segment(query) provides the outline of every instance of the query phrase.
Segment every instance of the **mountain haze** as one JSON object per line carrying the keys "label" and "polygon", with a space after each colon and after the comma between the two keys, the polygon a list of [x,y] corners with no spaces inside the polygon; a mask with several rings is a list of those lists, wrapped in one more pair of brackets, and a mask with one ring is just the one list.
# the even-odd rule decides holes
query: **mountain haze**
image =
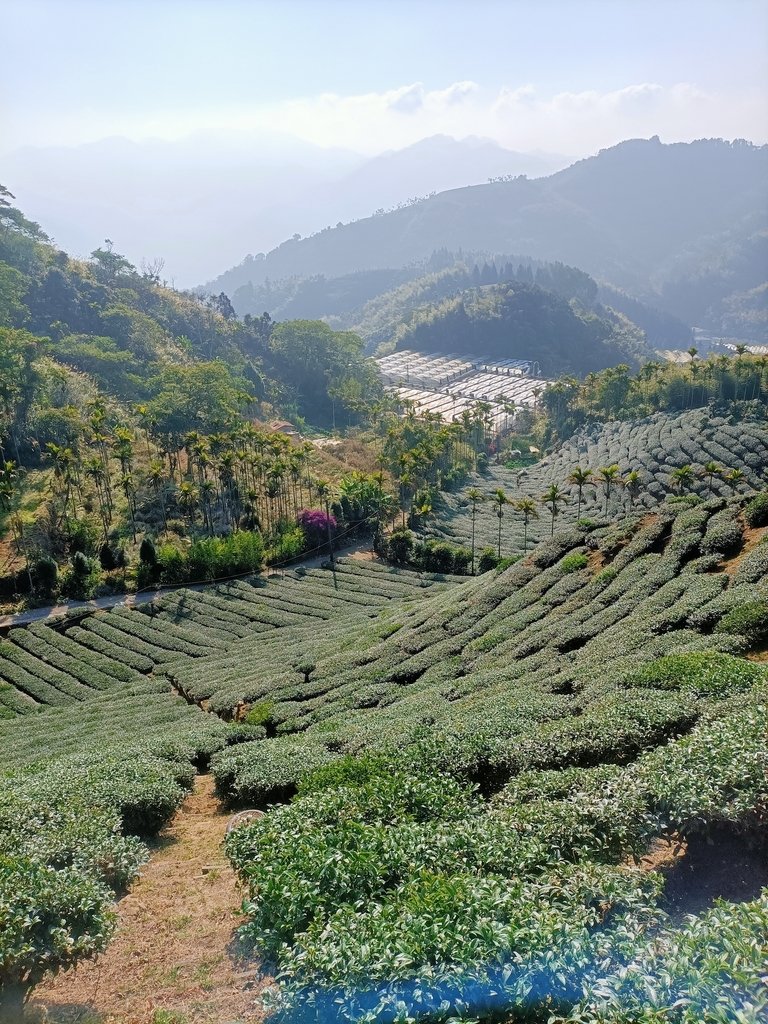
{"label": "mountain haze", "polygon": [[[523,253],[537,259],[563,261],[640,297],[664,297],[665,286],[681,277],[696,277],[711,264],[719,239],[728,240],[730,248],[748,244],[768,226],[768,149],[742,141],[705,140],[665,145],[656,138],[627,141],[547,177],[534,180],[522,177],[445,191],[404,208],[324,230],[308,238],[288,240],[262,258],[250,257],[206,286],[207,290],[232,294],[244,284],[321,274],[331,277],[362,270],[403,267],[424,260],[438,249],[495,253]],[[704,321],[709,291],[682,309],[672,290],[664,305],[668,312]],[[756,287],[753,275],[765,282],[768,274],[763,260],[745,284],[728,271],[722,297]]]}
{"label": "mountain haze", "polygon": [[78,146],[23,147],[3,157],[3,179],[32,219],[44,224],[61,247],[84,257],[110,237],[136,266],[144,259],[164,258],[166,275],[182,286],[193,285],[249,252],[265,251],[297,233],[306,234],[342,220],[349,221],[428,193],[486,181],[490,177],[512,174],[545,175],[567,164],[566,157],[512,152],[487,139],[433,136],[408,147],[369,158],[351,150],[313,145],[285,134],[263,133],[220,136],[200,133],[177,141],[150,139],[140,142],[117,136]]}

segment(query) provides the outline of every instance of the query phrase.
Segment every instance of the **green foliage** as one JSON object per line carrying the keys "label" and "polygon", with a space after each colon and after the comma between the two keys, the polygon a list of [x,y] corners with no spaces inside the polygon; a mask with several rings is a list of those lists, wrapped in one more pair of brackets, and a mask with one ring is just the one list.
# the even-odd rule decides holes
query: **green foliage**
{"label": "green foliage", "polygon": [[402,565],[407,563],[411,560],[414,542],[413,533],[409,530],[403,529],[393,530],[388,539],[387,548],[387,558],[396,565]]}
{"label": "green foliage", "polygon": [[154,567],[157,563],[157,553],[153,540],[148,537],[144,537],[139,548],[139,556],[140,562],[147,566]]}
{"label": "green foliage", "polygon": [[735,634],[743,636],[752,644],[756,643],[768,635],[768,600],[758,599],[736,607],[725,614],[716,627],[718,633]]}
{"label": "green foliage", "polygon": [[[585,373],[602,369],[611,362],[622,363],[628,354],[624,339],[608,318],[572,304],[555,293],[533,285],[515,281],[453,295],[434,306],[421,308],[394,335],[397,348],[429,352],[438,351],[499,358],[529,358],[533,352],[544,373]],[[574,339],[573,348],[565,342],[565,337]],[[641,341],[637,350],[646,355]]]}
{"label": "green foliage", "polygon": [[560,565],[561,571],[566,574],[576,572],[587,567],[588,563],[588,558],[586,554],[577,552],[566,556],[561,560]]}
{"label": "green foliage", "polygon": [[424,541],[415,544],[409,560],[412,565],[427,572],[438,573],[451,573],[457,575],[463,575],[468,574],[472,558],[471,551],[445,542],[431,541]]}
{"label": "green foliage", "polygon": [[25,989],[40,980],[46,970],[57,971],[88,957],[93,957],[104,949],[114,929],[114,916],[109,908],[110,892],[98,880],[73,868],[55,868],[28,857],[0,855],[0,915],[4,924],[0,936],[0,988],[19,986]]}
{"label": "green foliage", "polygon": [[245,724],[249,726],[264,726],[269,723],[273,705],[273,701],[262,701],[250,708],[244,719]]}
{"label": "green foliage", "polygon": [[60,591],[63,596],[82,600],[89,599],[93,596],[99,580],[98,564],[81,552],[76,550],[71,560],[71,568],[60,575]]}
{"label": "green foliage", "polygon": [[744,514],[746,521],[750,527],[761,527],[768,524],[768,492],[764,492],[757,495],[745,504]]}
{"label": "green foliage", "polygon": [[765,670],[756,665],[730,655],[716,652],[697,652],[693,653],[667,655],[631,671],[621,679],[621,685],[629,687],[646,687],[662,689],[674,689],[691,692],[698,696],[726,697],[749,690],[766,679]]}
{"label": "green foliage", "polygon": [[214,756],[211,765],[218,791],[226,796],[232,803],[253,806],[262,806],[290,798],[296,791],[299,781],[312,771],[338,757],[317,743],[291,737],[267,742],[245,743],[230,747]]}
{"label": "green foliage", "polygon": [[482,574],[491,570],[497,567],[501,561],[495,550],[491,547],[486,547],[480,553],[478,561],[478,572]]}
{"label": "green foliage", "polygon": [[32,574],[36,585],[42,594],[47,595],[52,595],[56,589],[58,581],[58,567],[56,561],[49,556],[42,556],[32,567]]}
{"label": "green foliage", "polygon": [[768,896],[763,895],[756,900],[741,904],[720,902],[700,916],[687,918],[674,927],[664,928],[635,951],[628,963],[598,981],[592,991],[567,1019],[580,1024],[650,1024],[662,1020],[671,1024],[724,1024],[727,1020],[757,1024],[768,1007],[764,991],[765,944],[759,937],[768,933]]}
{"label": "green foliage", "polygon": [[377,370],[370,360],[363,358],[363,341],[353,332],[335,332],[327,324],[317,320],[296,320],[279,324],[270,335],[270,350],[286,386],[296,398],[298,413],[314,422],[329,424],[335,419],[334,403],[338,401],[353,413],[359,404],[380,397],[381,386]]}

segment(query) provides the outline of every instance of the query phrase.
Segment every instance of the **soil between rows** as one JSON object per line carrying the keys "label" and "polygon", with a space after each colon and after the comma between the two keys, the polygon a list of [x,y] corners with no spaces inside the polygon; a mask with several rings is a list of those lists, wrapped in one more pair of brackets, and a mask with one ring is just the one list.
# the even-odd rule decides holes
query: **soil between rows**
{"label": "soil between rows", "polygon": [[260,975],[258,964],[247,960],[237,946],[236,930],[243,919],[239,912],[243,894],[224,855],[222,843],[229,816],[215,795],[212,776],[197,776],[194,788],[153,848],[151,858],[128,893],[117,903],[118,929],[106,952],[97,961],[84,963],[36,987],[31,1005],[38,1019],[55,1024],[151,1024],[156,1017],[191,1024],[223,1024],[242,1020],[259,1021],[265,1016],[256,1004],[258,994],[269,982]]}

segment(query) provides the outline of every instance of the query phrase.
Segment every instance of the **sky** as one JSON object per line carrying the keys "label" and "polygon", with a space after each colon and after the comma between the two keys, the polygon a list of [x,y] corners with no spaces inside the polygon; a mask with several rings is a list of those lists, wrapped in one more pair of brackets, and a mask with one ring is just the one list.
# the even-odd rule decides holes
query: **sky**
{"label": "sky", "polygon": [[[73,255],[86,255],[109,237],[135,263],[163,256],[172,280],[185,286],[210,279],[251,252],[266,251],[294,233],[305,234],[435,190],[482,182],[499,173],[543,174],[626,139],[658,135],[665,143],[713,136],[768,143],[768,0],[251,0],[2,0],[3,55],[0,64],[0,181],[12,190],[21,209]],[[436,135],[491,140],[484,150],[449,159],[426,148],[391,170],[366,164]],[[537,156],[534,161],[507,157],[506,150]]]}
{"label": "sky", "polygon": [[114,135],[175,139],[198,132],[223,134],[284,133],[326,147],[344,147],[369,155],[410,144],[433,133],[484,135],[514,149],[540,149],[581,155],[633,135],[658,134],[666,141],[708,135],[768,139],[768,4],[763,0],[437,0],[33,0],[3,0],[4,50],[0,73],[0,145],[5,152],[24,144],[79,143]]}

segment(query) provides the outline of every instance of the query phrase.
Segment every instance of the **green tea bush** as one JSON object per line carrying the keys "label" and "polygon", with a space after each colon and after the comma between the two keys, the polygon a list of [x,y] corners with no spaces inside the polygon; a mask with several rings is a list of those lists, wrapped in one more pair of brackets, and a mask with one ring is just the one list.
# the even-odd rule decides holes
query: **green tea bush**
{"label": "green tea bush", "polygon": [[700,545],[702,555],[717,553],[725,555],[737,553],[743,545],[743,537],[741,525],[737,519],[734,509],[727,509],[715,515],[710,519],[704,536]]}
{"label": "green tea bush", "polygon": [[588,563],[588,555],[581,553],[573,553],[562,559],[560,563],[560,568],[562,572],[566,574],[576,572],[587,567]]}
{"label": "green tea bush", "polygon": [[760,599],[737,606],[725,614],[716,627],[717,632],[744,636],[751,643],[756,643],[768,635],[768,600]]}
{"label": "green tea bush", "polygon": [[229,747],[214,756],[211,762],[211,770],[219,793],[231,803],[261,806],[288,799],[296,792],[299,782],[313,771],[339,756],[320,744],[306,739],[287,737],[264,742],[244,743]]}
{"label": "green tea bush", "polygon": [[741,904],[721,902],[699,916],[690,916],[673,927],[664,928],[644,943],[614,972],[602,977],[595,972],[584,987],[588,994],[567,1019],[578,1024],[644,1024],[662,1020],[671,1024],[725,1024],[732,1021],[747,1024],[758,1024],[768,1012],[768,993],[765,986],[766,936],[768,932],[768,892],[755,900]]}
{"label": "green tea bush", "polygon": [[31,856],[9,856],[0,849],[0,1016],[9,1021],[21,1020],[22,1007],[29,989],[49,971],[54,973],[102,951],[113,933],[115,921],[111,908],[112,892],[95,877],[76,868],[50,866]]}
{"label": "green tea bush", "polygon": [[698,696],[727,697],[736,693],[745,692],[766,680],[766,671],[761,667],[731,655],[715,652],[666,655],[632,671],[621,679],[621,685],[631,688],[638,687],[648,687],[653,689],[680,690],[690,692]]}
{"label": "green tea bush", "polygon": [[768,525],[768,492],[762,492],[747,502],[744,508],[744,516],[747,523],[750,527],[759,527]]}

